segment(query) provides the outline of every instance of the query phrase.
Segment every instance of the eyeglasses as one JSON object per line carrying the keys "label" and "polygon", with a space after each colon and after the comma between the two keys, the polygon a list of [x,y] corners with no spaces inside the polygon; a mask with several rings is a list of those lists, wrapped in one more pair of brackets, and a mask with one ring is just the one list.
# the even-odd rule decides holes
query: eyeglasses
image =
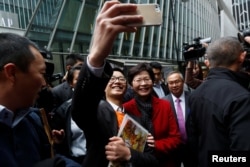
{"label": "eyeglasses", "polygon": [[122,83],[126,83],[126,79],[123,77],[111,77],[109,81],[111,83],[115,82],[117,80]]}
{"label": "eyeglasses", "polygon": [[168,82],[168,85],[172,85],[176,84],[176,85],[182,82],[181,80],[174,80],[176,81],[172,81]]}
{"label": "eyeglasses", "polygon": [[136,83],[138,84],[141,84],[143,81],[147,84],[151,83],[153,81],[149,78],[145,78],[141,79],[136,79],[132,81]]}

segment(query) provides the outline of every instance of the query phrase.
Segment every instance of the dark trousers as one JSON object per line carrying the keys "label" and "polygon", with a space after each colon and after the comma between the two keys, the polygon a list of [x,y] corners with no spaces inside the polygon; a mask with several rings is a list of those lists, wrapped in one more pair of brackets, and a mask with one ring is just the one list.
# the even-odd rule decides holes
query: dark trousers
{"label": "dark trousers", "polygon": [[191,160],[190,156],[193,156],[190,153],[190,152],[187,145],[183,144],[181,146],[180,144],[180,148],[179,146],[175,153],[175,158],[177,165],[175,166],[180,167],[182,167],[181,164],[182,163],[184,167],[192,167],[191,164]]}

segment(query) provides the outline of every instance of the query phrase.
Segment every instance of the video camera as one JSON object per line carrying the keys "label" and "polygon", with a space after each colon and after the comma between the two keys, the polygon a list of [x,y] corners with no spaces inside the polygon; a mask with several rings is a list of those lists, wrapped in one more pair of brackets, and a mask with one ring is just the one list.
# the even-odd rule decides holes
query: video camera
{"label": "video camera", "polygon": [[46,71],[45,76],[46,82],[50,85],[52,85],[52,82],[59,80],[60,80],[64,77],[63,76],[61,73],[53,74],[54,72],[54,63],[48,61],[48,60],[52,60],[53,58],[52,54],[50,54],[52,53],[44,49],[40,49],[40,52],[46,61],[45,60],[46,67]]}
{"label": "video camera", "polygon": [[[198,37],[193,39],[194,43],[193,44],[183,43],[183,54],[185,61],[194,60],[196,60],[204,55],[206,51],[206,48],[202,46],[202,43],[210,43],[211,41],[211,37],[205,38]],[[191,48],[193,48],[192,50],[188,50]]]}
{"label": "video camera", "polygon": [[240,33],[238,33],[238,39],[243,45],[244,51],[246,51],[246,56],[242,66],[243,66],[244,70],[246,71],[250,71],[250,44],[243,39],[248,36],[250,37],[250,29],[245,29],[247,30],[244,30],[242,34]]}

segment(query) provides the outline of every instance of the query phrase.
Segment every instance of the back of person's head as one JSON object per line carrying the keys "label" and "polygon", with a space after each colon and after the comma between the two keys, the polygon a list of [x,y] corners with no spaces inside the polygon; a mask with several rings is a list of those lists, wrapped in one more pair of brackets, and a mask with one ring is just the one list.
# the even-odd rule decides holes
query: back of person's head
{"label": "back of person's head", "polygon": [[158,62],[150,62],[150,64],[149,65],[153,68],[157,69],[162,70],[162,65]]}
{"label": "back of person's head", "polygon": [[238,63],[239,57],[244,51],[244,50],[241,44],[238,39],[239,38],[233,37],[223,37],[216,40],[209,45],[207,51],[207,56],[210,66],[210,68],[219,67],[229,67],[237,63]]}
{"label": "back of person's head", "polygon": [[71,66],[71,67],[75,65],[78,61],[83,62],[84,60],[83,56],[79,55],[81,54],[74,53],[69,54],[66,58],[66,66]]}
{"label": "back of person's head", "polygon": [[143,71],[147,71],[149,74],[150,78],[154,83],[155,78],[152,68],[148,63],[140,63],[135,66],[130,68],[128,74],[128,82],[131,86],[132,84],[134,77]]}
{"label": "back of person's head", "polygon": [[27,38],[16,34],[8,33],[0,33],[0,69],[2,69],[6,63],[14,63],[18,68],[24,72],[25,72],[28,70],[30,62],[34,60],[35,58],[30,49],[30,47],[34,47],[35,49],[39,50],[35,43],[34,43]]}

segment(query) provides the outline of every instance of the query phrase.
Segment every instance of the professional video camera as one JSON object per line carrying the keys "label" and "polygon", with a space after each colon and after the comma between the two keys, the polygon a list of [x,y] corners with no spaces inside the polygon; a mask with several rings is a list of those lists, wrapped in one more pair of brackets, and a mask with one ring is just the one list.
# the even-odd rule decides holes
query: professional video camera
{"label": "professional video camera", "polygon": [[46,61],[45,62],[46,66],[46,70],[45,77],[47,83],[52,86],[52,82],[59,80],[60,80],[64,77],[63,76],[61,73],[53,74],[54,72],[54,63],[48,61],[48,60],[52,60],[53,58],[51,52],[48,51],[44,49],[40,49],[40,52]]}
{"label": "professional video camera", "polygon": [[[203,47],[202,43],[210,43],[211,41],[211,37],[205,38],[204,39],[200,37],[198,37],[193,39],[194,43],[192,44],[184,43],[183,46],[183,54],[185,61],[194,60],[196,60],[204,55],[206,51],[206,49],[207,48]],[[194,48],[190,50],[189,50],[190,48]]]}
{"label": "professional video camera", "polygon": [[240,33],[238,33],[238,37],[239,41],[243,44],[244,50],[246,51],[246,55],[245,59],[243,63],[243,67],[245,71],[250,71],[250,44],[247,42],[246,42],[244,38],[249,36],[250,38],[250,29],[245,29],[247,30],[244,30],[242,34]]}

